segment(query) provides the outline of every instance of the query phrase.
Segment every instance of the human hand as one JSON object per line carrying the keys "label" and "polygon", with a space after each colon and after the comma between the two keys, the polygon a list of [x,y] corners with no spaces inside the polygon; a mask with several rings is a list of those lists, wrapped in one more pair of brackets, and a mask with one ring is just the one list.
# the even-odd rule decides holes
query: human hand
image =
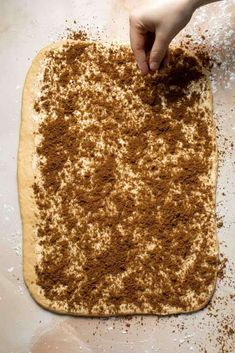
{"label": "human hand", "polygon": [[[150,1],[146,1],[144,5],[132,11],[130,15],[130,39],[133,52],[138,65],[143,75],[147,74],[151,71],[155,71],[159,69],[160,65],[166,63],[168,59],[168,47],[170,42],[176,35],[189,21],[193,13],[197,6],[195,0],[152,0]],[[149,60],[147,54],[150,50]]]}

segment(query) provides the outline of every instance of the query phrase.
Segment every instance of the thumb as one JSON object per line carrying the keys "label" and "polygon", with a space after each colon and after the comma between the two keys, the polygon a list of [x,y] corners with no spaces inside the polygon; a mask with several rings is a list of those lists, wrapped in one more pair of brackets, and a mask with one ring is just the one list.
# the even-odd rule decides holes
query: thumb
{"label": "thumb", "polygon": [[169,44],[167,39],[161,36],[156,32],[155,36],[155,40],[150,53],[149,65],[151,70],[154,71],[158,70],[162,61],[163,60],[165,56],[167,51],[168,45]]}

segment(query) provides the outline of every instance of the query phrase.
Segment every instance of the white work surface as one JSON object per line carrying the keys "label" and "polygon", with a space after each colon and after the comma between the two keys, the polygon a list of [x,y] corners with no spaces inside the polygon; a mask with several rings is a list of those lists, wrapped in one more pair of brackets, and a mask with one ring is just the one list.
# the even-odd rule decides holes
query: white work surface
{"label": "white work surface", "polygon": [[80,25],[89,26],[91,33],[96,36],[98,27],[102,37],[109,41],[128,41],[128,9],[137,2],[128,0],[0,0],[0,105],[1,109],[0,118],[0,256],[0,353],[123,353],[194,353],[228,353],[235,352],[235,336],[223,333],[226,322],[229,327],[234,327],[235,303],[235,284],[234,271],[235,249],[235,151],[230,142],[235,141],[235,99],[234,46],[234,22],[235,14],[233,1],[224,1],[204,7],[197,11],[184,33],[193,34],[193,40],[201,41],[200,33],[207,37],[204,41],[222,62],[221,67],[214,69],[212,78],[214,98],[214,108],[216,123],[219,128],[218,135],[219,149],[224,152],[220,162],[217,196],[217,214],[223,218],[224,226],[218,230],[218,234],[222,253],[229,258],[225,278],[218,281],[216,292],[210,306],[194,314],[165,317],[148,316],[128,318],[90,319],[56,315],[40,308],[31,297],[23,282],[21,247],[22,238],[21,223],[18,203],[16,171],[22,88],[27,71],[33,58],[41,48],[58,39],[68,26],[76,29]]}

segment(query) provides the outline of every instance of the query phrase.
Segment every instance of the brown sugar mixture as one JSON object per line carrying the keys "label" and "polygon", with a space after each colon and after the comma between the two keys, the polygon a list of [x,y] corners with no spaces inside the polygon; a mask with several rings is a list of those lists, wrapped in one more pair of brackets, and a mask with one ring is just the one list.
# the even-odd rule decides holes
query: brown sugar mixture
{"label": "brown sugar mixture", "polygon": [[142,77],[137,69],[130,49],[124,46],[105,46],[96,43],[71,41],[56,49],[50,50],[45,59],[40,95],[35,102],[35,115],[39,117],[38,130],[35,134],[37,163],[38,167],[33,187],[37,210],[36,234],[39,253],[36,266],[37,282],[44,296],[55,310],[86,315],[113,315],[133,313],[154,313],[165,314],[197,310],[208,302],[214,290],[217,268],[217,243],[215,231],[215,206],[216,148],[210,101],[210,93],[206,72],[196,58],[180,49],[173,49],[168,69],[162,74]]}

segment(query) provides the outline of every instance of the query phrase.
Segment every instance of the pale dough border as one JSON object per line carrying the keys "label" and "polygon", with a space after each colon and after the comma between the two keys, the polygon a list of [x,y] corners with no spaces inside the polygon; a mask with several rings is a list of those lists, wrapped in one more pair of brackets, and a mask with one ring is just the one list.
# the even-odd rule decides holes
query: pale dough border
{"label": "pale dough border", "polygon": [[[62,41],[55,44],[49,45],[41,50],[34,59],[26,77],[23,92],[22,101],[21,120],[19,146],[18,153],[18,181],[19,199],[22,222],[23,236],[23,270],[24,280],[28,288],[30,293],[37,303],[44,308],[57,313],[91,317],[102,317],[143,314],[160,314],[157,312],[153,313],[133,312],[125,311],[121,314],[95,315],[89,315],[87,311],[74,313],[61,308],[55,303],[52,304],[43,294],[36,282],[35,263],[36,265],[35,238],[34,227],[37,221],[35,214],[36,206],[33,195],[32,185],[34,182],[34,174],[32,166],[33,155],[35,151],[34,140],[34,133],[38,124],[33,120],[34,110],[34,100],[39,87],[35,85],[42,63],[50,49],[58,48],[69,41]],[[169,310],[169,312],[161,315],[165,315],[194,312],[199,310],[206,306],[213,294],[216,286],[216,276],[215,276],[213,288],[203,304],[191,311],[173,311]],[[214,191],[214,207],[216,207],[217,162],[217,149],[213,161],[213,169],[210,177],[213,183]],[[212,96],[208,73],[208,107],[210,111],[213,122],[213,129],[214,139],[216,142],[216,132],[215,125],[212,114]],[[214,235],[216,238],[217,249],[215,249],[219,257],[216,223],[216,217],[215,215],[214,230]]]}

